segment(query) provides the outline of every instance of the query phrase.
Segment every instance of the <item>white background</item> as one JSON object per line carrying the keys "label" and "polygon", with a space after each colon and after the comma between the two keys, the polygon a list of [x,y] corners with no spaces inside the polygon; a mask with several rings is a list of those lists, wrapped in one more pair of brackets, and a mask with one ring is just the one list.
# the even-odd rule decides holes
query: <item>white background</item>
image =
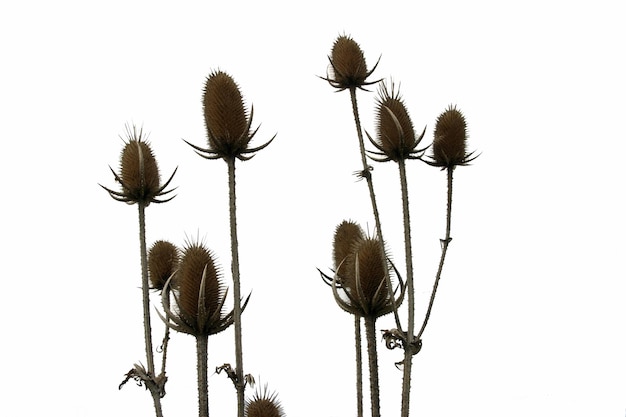
{"label": "white background", "polygon": [[[2,332],[0,348],[0,416],[153,416],[150,394],[130,383],[119,392],[117,386],[135,361],[145,362],[143,351],[137,209],[114,201],[97,184],[116,187],[108,167],[118,168],[125,123],[135,123],[147,130],[164,179],[178,166],[176,199],[147,209],[148,244],[163,238],[179,245],[198,236],[215,252],[229,282],[230,261],[227,210],[226,164],[197,157],[181,138],[202,146],[207,144],[200,100],[205,79],[212,70],[223,69],[236,79],[248,104],[254,104],[258,145],[277,133],[276,141],[250,161],[237,165],[239,233],[243,293],[253,292],[243,323],[245,370],[277,392],[288,416],[355,416],[352,317],[339,310],[315,268],[330,268],[334,226],[348,217],[373,230],[367,188],[352,175],[360,166],[348,92],[337,93],[323,80],[333,42],[339,34],[351,34],[363,49],[370,67],[382,56],[373,78],[392,78],[398,83],[417,130],[427,125],[426,141],[430,141],[437,115],[455,103],[467,117],[471,149],[483,152],[473,165],[455,170],[451,247],[423,349],[414,362],[411,416],[623,416],[626,409],[626,318],[624,258],[624,76],[624,14],[618,1],[428,1],[418,2],[176,2],[4,2],[0,8],[0,173],[2,180]],[[408,166],[419,315],[423,313],[436,270],[445,223],[445,173],[416,161]],[[191,416],[197,412],[194,339],[175,333],[170,346],[165,415]],[[376,163],[374,177],[386,240],[398,267],[404,268],[397,166]],[[382,415],[399,415],[401,373],[392,366],[402,355],[379,345]],[[224,374],[209,377],[211,415],[235,416],[235,393]],[[234,360],[232,329],[209,339],[209,369]],[[375,133],[374,90],[358,94],[364,130]],[[390,316],[379,319],[378,329],[394,327]],[[154,315],[155,341],[163,329]]]}

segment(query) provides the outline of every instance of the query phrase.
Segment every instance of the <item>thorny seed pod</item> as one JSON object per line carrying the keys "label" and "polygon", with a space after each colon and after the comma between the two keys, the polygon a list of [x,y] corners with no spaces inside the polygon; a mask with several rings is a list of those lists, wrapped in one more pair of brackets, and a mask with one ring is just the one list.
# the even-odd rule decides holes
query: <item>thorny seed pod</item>
{"label": "thorny seed pod", "polygon": [[374,84],[381,80],[370,82],[365,81],[374,71],[378,63],[368,72],[364,54],[358,43],[354,41],[350,36],[342,35],[335,40],[331,53],[329,57],[330,67],[326,78],[321,77],[340,91],[352,88],[358,88],[363,89],[363,86]]}
{"label": "thorny seed pod", "polygon": [[131,128],[126,125],[127,136],[120,160],[120,175],[111,169],[116,181],[120,183],[122,191],[118,192],[102,186],[114,199],[131,204],[141,203],[147,206],[152,202],[161,203],[170,201],[174,196],[161,201],[156,199],[167,194],[174,190],[164,191],[176,173],[176,169],[164,186],[160,184],[160,178],[158,166],[149,143],[145,139],[141,128],[138,132],[135,126]]}
{"label": "thorny seed pod", "polygon": [[179,259],[178,248],[170,242],[162,240],[159,240],[152,245],[148,254],[148,268],[151,285],[153,289],[162,290],[168,280],[174,273],[178,266]]}
{"label": "thorny seed pod", "polygon": [[467,127],[465,119],[462,113],[454,106],[449,106],[444,112],[440,114],[437,120],[434,134],[433,149],[432,161],[426,161],[431,165],[443,168],[453,168],[459,165],[467,165],[478,156],[472,157],[473,153],[466,153],[467,139]]}
{"label": "thorny seed pod", "polygon": [[[389,290],[385,277],[385,269],[390,270],[390,262],[382,257],[381,244],[377,238],[366,237],[358,242],[350,255],[346,259],[347,265],[354,268],[354,272],[348,275],[342,280],[341,287],[333,285],[333,291],[335,299],[341,308],[348,312],[359,316],[376,318],[389,313],[403,301],[405,286],[400,277],[398,271],[394,269],[400,281],[401,294],[395,299]],[[340,288],[343,296],[339,295]],[[337,275],[334,280],[336,285]]]}
{"label": "thorny seed pod", "polygon": [[269,392],[266,384],[263,390],[257,390],[251,399],[246,400],[244,413],[245,417],[285,417],[285,414],[276,392]]}
{"label": "thorny seed pod", "polygon": [[384,162],[392,160],[396,162],[406,159],[419,159],[425,149],[416,149],[417,145],[421,142],[425,132],[425,128],[421,135],[416,136],[412,122],[404,102],[392,83],[390,92],[387,86],[384,82],[379,86],[379,95],[376,106],[377,132],[375,141],[367,134],[370,141],[379,151],[370,153],[381,156],[379,158],[373,157],[371,158],[379,162]]}
{"label": "thorny seed pod", "polygon": [[[224,288],[220,271],[214,260],[213,254],[201,243],[191,243],[184,248],[178,271],[176,275],[177,283],[173,296],[176,304],[174,311],[164,306],[167,317],[174,323],[167,324],[175,330],[197,336],[204,335],[210,335],[221,332],[233,323],[233,312],[223,315],[223,308],[226,298],[227,292]],[[165,289],[171,284],[171,277],[166,284]],[[163,297],[166,297],[166,291],[163,291]],[[247,304],[247,299],[242,308]],[[166,318],[160,317],[166,322]]]}
{"label": "thorny seed pod", "polygon": [[211,73],[206,80],[203,97],[203,110],[208,139],[208,148],[204,149],[186,142],[195,149],[198,154],[208,159],[218,159],[222,158],[226,160],[237,158],[241,160],[247,160],[255,155],[245,156],[265,148],[273,140],[275,136],[263,145],[255,148],[247,148],[250,142],[257,132],[258,128],[252,132],[250,131],[253,115],[253,109],[248,113],[238,86],[231,76],[224,72],[219,70]]}
{"label": "thorny seed pod", "polygon": [[333,258],[336,275],[341,279],[342,277],[346,278],[354,273],[354,266],[349,264],[348,258],[354,251],[359,242],[363,239],[364,234],[362,229],[356,222],[345,220],[337,226],[334,236],[333,249]]}

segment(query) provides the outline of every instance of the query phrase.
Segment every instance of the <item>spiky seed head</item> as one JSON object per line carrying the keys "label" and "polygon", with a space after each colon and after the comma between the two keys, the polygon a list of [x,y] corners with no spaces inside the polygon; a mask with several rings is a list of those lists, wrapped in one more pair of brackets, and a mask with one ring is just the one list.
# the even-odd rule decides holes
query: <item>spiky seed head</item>
{"label": "spiky seed head", "polygon": [[343,88],[358,87],[364,84],[368,74],[366,62],[363,52],[358,43],[348,36],[342,35],[336,39],[332,49],[331,56],[332,69],[331,78],[335,83]]}
{"label": "spiky seed head", "polygon": [[147,205],[160,193],[160,178],[158,166],[150,145],[143,136],[143,132],[140,128],[139,132],[134,125],[131,129],[127,128],[128,139],[122,151],[120,159],[120,176],[123,192],[130,203],[143,202]]}
{"label": "spiky seed head", "polygon": [[454,106],[449,106],[444,112],[440,114],[437,120],[434,135],[432,160],[434,160],[434,165],[446,168],[450,168],[459,165],[465,165],[468,161],[469,156],[466,151],[467,141],[467,125],[463,114]]}
{"label": "spiky seed head", "polygon": [[378,317],[389,312],[389,305],[391,298],[385,278],[385,268],[389,269],[387,260],[382,258],[381,246],[377,238],[366,237],[357,244],[354,251],[348,258],[348,265],[354,266],[355,272],[349,275],[343,283],[345,289],[358,304],[357,308],[362,316]]}
{"label": "spiky seed head", "polygon": [[[224,291],[220,271],[214,259],[212,252],[201,243],[190,243],[184,248],[177,275],[177,284],[180,314],[180,318],[198,334],[204,334],[213,324],[202,320],[214,315],[222,307],[222,299]],[[201,296],[204,296],[204,308],[207,314],[203,318],[199,309]],[[200,294],[203,275],[206,268],[206,274],[204,288],[204,294]]]}
{"label": "spiky seed head", "polygon": [[264,389],[256,391],[251,399],[246,400],[244,413],[245,417],[285,417],[285,414],[276,392],[269,393],[266,385]]}
{"label": "spiky seed head", "polygon": [[390,92],[384,82],[380,86],[376,108],[377,130],[376,145],[385,155],[387,160],[397,161],[408,158],[414,151],[422,137],[416,137],[413,124],[405,104],[398,91],[395,91],[392,83]]}
{"label": "spiky seed head", "polygon": [[348,278],[347,276],[354,273],[354,265],[348,265],[348,258],[354,251],[358,242],[363,239],[364,234],[362,228],[355,222],[348,220],[343,220],[337,227],[335,231],[333,245],[333,258],[336,274],[340,277]]}
{"label": "spiky seed head", "polygon": [[179,260],[179,255],[178,248],[170,242],[162,240],[159,240],[152,245],[148,254],[148,268],[151,285],[153,289],[162,290],[167,281],[177,269]]}
{"label": "spiky seed head", "polygon": [[203,98],[203,108],[208,137],[209,148],[214,152],[222,157],[234,157],[246,150],[250,139],[248,113],[238,86],[231,76],[219,70],[211,73],[206,81]]}

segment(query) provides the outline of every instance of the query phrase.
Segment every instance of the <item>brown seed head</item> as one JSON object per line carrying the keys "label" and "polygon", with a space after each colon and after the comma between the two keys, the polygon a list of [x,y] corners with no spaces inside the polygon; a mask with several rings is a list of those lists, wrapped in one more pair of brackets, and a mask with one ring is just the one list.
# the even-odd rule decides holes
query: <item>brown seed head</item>
{"label": "brown seed head", "polygon": [[366,80],[372,73],[376,67],[376,65],[368,72],[364,54],[358,43],[354,41],[351,37],[344,35],[340,35],[335,41],[329,58],[331,67],[327,78],[325,78],[332,86],[341,90],[352,88],[362,88],[363,86],[372,84],[379,81],[371,82],[366,82]]}
{"label": "brown seed head", "polygon": [[349,255],[353,253],[356,248],[356,246],[363,238],[363,229],[355,222],[345,220],[337,226],[334,236],[333,249],[333,258],[335,271],[338,276],[346,278],[350,275],[354,275],[354,266],[348,264]]}
{"label": "brown seed head", "polygon": [[207,129],[209,146],[212,150],[223,156],[235,156],[246,150],[250,137],[248,115],[243,99],[238,86],[231,76],[221,71],[215,71],[207,78],[204,91],[203,104],[205,123]]}
{"label": "brown seed head", "polygon": [[395,91],[392,83],[391,92],[387,88],[386,84],[382,83],[379,89],[379,97],[377,101],[376,111],[377,125],[377,136],[375,141],[370,140],[379,151],[374,153],[382,156],[382,158],[372,158],[382,162],[392,160],[396,162],[409,158],[417,158],[416,153],[420,153],[423,151],[415,149],[422,139],[424,135],[416,136],[412,122],[405,105],[398,91]]}
{"label": "brown seed head", "polygon": [[[215,317],[222,319],[221,312],[223,304],[224,291],[219,270],[215,263],[213,255],[202,243],[190,243],[184,250],[177,275],[178,287],[178,299],[181,319],[198,334],[211,334],[209,330],[218,324],[210,320]],[[201,295],[201,285],[205,272],[204,293]],[[201,298],[205,298],[202,305]]]}
{"label": "brown seed head", "polygon": [[160,178],[158,166],[149,143],[145,141],[142,135],[142,131],[138,132],[133,126],[133,132],[129,134],[129,140],[125,145],[120,158],[121,178],[124,190],[127,194],[129,199],[135,202],[146,202],[147,204],[158,195],[160,187]]}
{"label": "brown seed head", "polygon": [[244,413],[245,417],[285,417],[285,414],[281,404],[277,397],[277,393],[269,393],[266,385],[263,391],[257,390],[251,399],[246,400],[245,409]]}
{"label": "brown seed head", "polygon": [[179,256],[177,247],[168,241],[159,240],[153,244],[148,253],[148,266],[150,279],[152,288],[159,290],[162,290],[166,282],[174,273],[178,266]]}
{"label": "brown seed head", "polygon": [[454,106],[449,106],[444,112],[440,114],[437,120],[434,134],[432,161],[431,165],[438,166],[444,168],[453,168],[458,165],[466,165],[475,158],[471,158],[472,153],[468,154],[466,150],[467,142],[467,128],[465,119],[462,113]]}

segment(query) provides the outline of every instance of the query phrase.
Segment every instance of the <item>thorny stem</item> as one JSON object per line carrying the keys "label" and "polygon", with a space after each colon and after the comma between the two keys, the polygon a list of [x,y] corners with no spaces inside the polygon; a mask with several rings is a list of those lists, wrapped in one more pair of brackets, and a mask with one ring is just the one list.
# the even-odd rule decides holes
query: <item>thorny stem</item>
{"label": "thorny stem", "polygon": [[[162,358],[161,375],[165,375],[166,367],[167,353],[168,345],[170,337],[170,328],[166,323],[165,329],[165,333],[161,347],[162,351]],[[169,300],[169,295],[165,300],[165,305],[166,309],[169,309],[170,305]],[[168,289],[162,289],[169,292],[169,287]],[[170,322],[169,317],[166,321]]]}
{"label": "thorny stem", "polygon": [[[359,146],[363,168],[362,174],[366,181],[368,186],[376,228],[377,237],[381,244],[381,254],[383,260],[387,258],[384,247],[384,243],[378,208],[372,181],[370,168],[367,162],[362,131],[360,121],[356,96],[356,87],[351,87],[350,92],[351,100],[356,128],[359,141]],[[393,306],[393,310],[397,328],[401,331],[401,326],[395,303],[395,300],[390,278],[388,268],[384,268],[385,280],[389,289],[391,302]]]}
{"label": "thorny stem", "polygon": [[[139,217],[140,241],[140,254],[142,278],[142,296],[143,308],[144,330],[145,346],[148,369],[148,375],[153,378],[155,377],[155,372],[152,341],[151,330],[149,298],[149,288],[148,277],[147,254],[145,230],[145,210],[146,204],[138,201]],[[146,385],[149,389],[153,398],[156,416],[162,417],[162,411],[160,399],[160,395],[157,388],[146,381]]]}
{"label": "thorny stem", "polygon": [[357,417],[363,417],[363,394],[362,371],[362,362],[361,339],[361,332],[360,323],[361,319],[359,315],[354,315],[355,333],[356,366],[356,380],[357,402]]}
{"label": "thorny stem", "polygon": [[241,306],[239,260],[237,231],[236,210],[235,175],[235,158],[233,157],[226,160],[228,166],[230,221],[231,247],[232,262],[231,266],[233,279],[234,299],[234,319],[235,331],[236,379],[235,384],[237,395],[238,417],[243,417],[245,404],[244,395],[245,382],[243,376],[242,330],[241,317]]}
{"label": "thorny stem", "polygon": [[198,397],[199,407],[199,417],[209,417],[208,398],[208,370],[207,372],[208,364],[208,335],[198,335],[196,338],[197,360]]}
{"label": "thorny stem", "polygon": [[421,328],[416,338],[419,340],[424,332],[430,316],[434,302],[446,255],[449,244],[451,240],[450,236],[451,220],[452,189],[453,177],[453,171],[454,167],[447,167],[447,210],[446,233],[445,238],[441,240],[442,250],[438,270],[433,287],[427,311]]}
{"label": "thorny stem", "polygon": [[399,169],[403,211],[406,271],[407,276],[406,281],[408,296],[408,313],[407,340],[405,344],[405,352],[403,366],[402,398],[401,403],[401,417],[409,417],[409,410],[412,364],[413,352],[412,345],[415,323],[413,266],[412,259],[411,235],[407,181],[406,176],[406,167],[404,158],[398,161]]}
{"label": "thorny stem", "polygon": [[369,365],[370,381],[371,411],[372,417],[380,417],[380,398],[379,389],[378,366],[376,342],[377,344],[375,329],[375,317],[364,317],[365,324]]}

